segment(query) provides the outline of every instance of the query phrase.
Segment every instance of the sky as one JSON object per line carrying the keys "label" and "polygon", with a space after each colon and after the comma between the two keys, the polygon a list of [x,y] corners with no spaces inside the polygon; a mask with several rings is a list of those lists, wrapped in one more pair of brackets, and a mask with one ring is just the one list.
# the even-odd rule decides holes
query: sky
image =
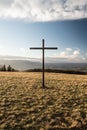
{"label": "sky", "polygon": [[42,45],[42,39],[45,39],[45,46],[52,47],[58,47],[58,50],[46,50],[45,55],[56,60],[66,61],[73,62],[87,62],[87,0],[78,0],[80,1],[72,0],[46,0],[48,1],[42,0],[31,0],[33,1],[27,0],[0,0],[0,56],[10,56],[36,58],[41,58],[41,51],[33,50],[28,49],[31,47],[41,47]]}

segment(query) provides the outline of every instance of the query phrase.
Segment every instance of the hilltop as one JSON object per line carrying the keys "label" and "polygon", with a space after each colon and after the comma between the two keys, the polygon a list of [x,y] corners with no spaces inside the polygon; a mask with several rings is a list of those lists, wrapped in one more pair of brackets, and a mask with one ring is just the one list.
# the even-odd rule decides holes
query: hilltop
{"label": "hilltop", "polygon": [[18,129],[41,130],[86,130],[87,128],[87,76],[85,75],[76,75],[52,73],[46,73],[45,76],[45,81],[46,89],[42,89],[41,82],[41,73],[35,73],[29,72],[31,73],[19,72],[8,72],[10,73],[6,72],[1,73],[0,71],[0,128],[1,130],[5,129],[9,129],[13,130]]}

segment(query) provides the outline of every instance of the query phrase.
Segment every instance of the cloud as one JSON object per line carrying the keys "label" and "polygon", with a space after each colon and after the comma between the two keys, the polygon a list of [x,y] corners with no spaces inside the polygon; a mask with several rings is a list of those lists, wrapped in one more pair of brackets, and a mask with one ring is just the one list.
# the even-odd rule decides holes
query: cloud
{"label": "cloud", "polygon": [[87,60],[85,57],[82,57],[83,60]]}
{"label": "cloud", "polygon": [[[70,48],[66,48],[65,51],[61,52],[59,56],[60,57],[62,58],[73,59],[77,57],[78,58],[80,54],[80,50],[74,50]],[[71,51],[72,51],[72,52],[71,53]]]}
{"label": "cloud", "polygon": [[35,60],[35,59],[27,57],[17,56],[5,55],[0,55],[0,60],[31,60],[31,61]]}
{"label": "cloud", "polygon": [[63,58],[67,58],[68,55],[66,51],[65,53],[64,51],[60,53],[59,57]]}
{"label": "cloud", "polygon": [[57,54],[56,53],[50,56],[49,55],[49,60],[48,58],[46,62],[51,61],[49,62],[60,63],[87,63],[87,56],[83,54],[83,51],[82,53],[80,49],[72,49],[74,48],[69,49],[65,48],[64,50]]}
{"label": "cloud", "polygon": [[11,5],[14,1],[15,0],[11,1],[13,0],[0,0],[0,7],[4,8],[5,7],[10,7]]}
{"label": "cloud", "polygon": [[78,0],[80,1],[72,0],[46,0],[48,1],[44,0],[0,0],[0,17],[2,18],[19,19],[23,19],[25,21],[34,22],[49,21],[62,20],[69,19],[73,19],[86,18],[87,16],[87,0]]}
{"label": "cloud", "polygon": [[66,48],[66,51],[72,51],[72,48]]}
{"label": "cloud", "polygon": [[75,50],[73,53],[73,55],[78,56],[80,54],[80,50]]}
{"label": "cloud", "polygon": [[64,48],[66,49],[58,54],[54,54],[53,56],[50,56],[59,61],[61,60],[62,61],[75,62],[87,62],[87,57],[84,56],[83,58],[83,54],[82,56],[80,49]]}
{"label": "cloud", "polygon": [[75,58],[79,56],[80,54],[80,50],[74,50],[71,48],[66,48],[65,51],[64,51],[60,53],[60,57],[67,58]]}

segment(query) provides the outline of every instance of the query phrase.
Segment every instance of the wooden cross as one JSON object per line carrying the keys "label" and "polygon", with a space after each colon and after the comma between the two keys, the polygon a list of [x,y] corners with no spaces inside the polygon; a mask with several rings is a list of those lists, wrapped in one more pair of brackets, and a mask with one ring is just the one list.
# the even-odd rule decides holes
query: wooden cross
{"label": "wooden cross", "polygon": [[43,38],[42,41],[42,47],[32,47],[29,49],[37,49],[42,50],[42,87],[45,88],[45,84],[44,75],[45,70],[43,69],[45,69],[45,65],[44,58],[45,57],[44,54],[44,50],[46,49],[50,50],[51,48],[53,50],[58,48],[56,47],[45,47],[45,43]]}

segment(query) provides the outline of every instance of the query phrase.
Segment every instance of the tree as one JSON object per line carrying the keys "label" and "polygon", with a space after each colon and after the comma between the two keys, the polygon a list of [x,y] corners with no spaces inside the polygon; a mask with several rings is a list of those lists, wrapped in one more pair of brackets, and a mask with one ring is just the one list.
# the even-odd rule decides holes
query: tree
{"label": "tree", "polygon": [[12,71],[12,67],[10,65],[7,67],[7,71]]}
{"label": "tree", "polygon": [[0,69],[0,71],[6,71],[6,66],[4,64]]}
{"label": "tree", "polygon": [[13,68],[10,70],[13,72],[16,70]]}
{"label": "tree", "polygon": [[6,67],[7,66],[3,65],[3,71],[6,71]]}

